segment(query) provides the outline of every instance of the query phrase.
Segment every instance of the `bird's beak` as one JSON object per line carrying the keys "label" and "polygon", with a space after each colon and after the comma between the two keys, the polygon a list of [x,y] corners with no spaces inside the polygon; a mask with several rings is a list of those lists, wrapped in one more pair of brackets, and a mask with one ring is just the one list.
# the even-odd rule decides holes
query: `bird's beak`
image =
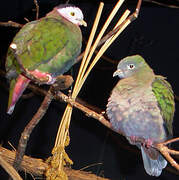
{"label": "bird's beak", "polygon": [[83,20],[80,20],[80,25],[84,25],[82,26],[87,27],[87,23]]}
{"label": "bird's beak", "polygon": [[124,74],[123,73],[120,69],[118,69],[113,73],[113,77],[114,77],[118,75],[119,77]]}

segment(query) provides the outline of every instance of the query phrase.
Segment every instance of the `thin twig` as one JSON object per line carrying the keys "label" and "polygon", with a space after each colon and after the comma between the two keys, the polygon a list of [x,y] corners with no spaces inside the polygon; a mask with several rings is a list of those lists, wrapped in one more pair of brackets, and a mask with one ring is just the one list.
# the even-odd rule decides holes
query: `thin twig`
{"label": "thin twig", "polygon": [[18,171],[22,160],[25,153],[25,151],[27,144],[28,141],[31,133],[34,128],[39,122],[42,118],[46,112],[53,98],[53,96],[50,89],[46,95],[40,107],[37,112],[32,119],[27,125],[24,130],[19,141],[19,144],[16,153],[16,157],[13,165],[16,170]]}
{"label": "thin twig", "polygon": [[[179,141],[179,137],[177,138],[171,139],[164,142],[158,143],[154,143],[150,146],[153,148],[154,148],[160,152],[168,161],[173,167],[179,171],[179,164],[173,159],[171,155],[174,154],[174,155],[178,155],[179,153],[179,151],[176,151],[168,148],[167,145],[171,143]],[[134,141],[137,143],[143,144],[145,141],[145,139],[144,138],[136,138],[138,139]]]}
{"label": "thin twig", "polygon": [[22,97],[21,95],[22,99],[27,99],[32,98],[35,94],[32,92],[31,92],[27,94],[23,94]]}
{"label": "thin twig", "polygon": [[[63,93],[59,91],[54,97],[54,99],[68,103],[78,109],[85,113],[86,116],[91,117],[92,117],[97,120],[101,122],[102,124],[111,129],[111,125],[109,121],[105,119],[105,116],[104,118],[102,111],[100,115],[100,113],[96,113],[96,112],[92,110],[87,107],[84,106],[86,105],[83,105],[75,101],[70,97],[69,97]],[[27,87],[30,89],[34,92],[42,94],[42,95],[46,95],[47,93],[47,91],[32,84],[31,84]]]}
{"label": "thin twig", "polygon": [[85,115],[89,117],[93,117],[93,118],[98,120],[99,121],[104,125],[109,128],[111,128],[111,126],[110,122],[106,120],[104,116],[101,114],[99,114],[84,106],[79,103],[74,101],[71,97],[66,96],[64,93],[60,92],[58,92],[58,94],[54,97],[57,99],[61,99],[65,102],[68,103],[78,109],[85,113]]}
{"label": "thin twig", "polygon": [[177,138],[176,138],[165,141],[166,142],[162,144],[166,145],[177,141],[179,141],[179,137]]}
{"label": "thin twig", "polygon": [[36,20],[38,20],[39,16],[39,6],[37,0],[34,0],[34,3],[36,7]]}
{"label": "thin twig", "polygon": [[0,156],[0,164],[6,171],[11,177],[13,180],[22,180],[22,179],[15,169],[11,166],[13,165],[11,165],[3,159],[1,155]]}
{"label": "thin twig", "polygon": [[[168,160],[171,165],[179,171],[179,164],[172,158],[170,154],[174,153],[173,152],[173,150],[171,150],[165,145],[165,141],[164,143],[160,143],[155,145],[154,147],[159,151],[160,151],[163,156]],[[175,142],[173,140],[173,138],[171,142]],[[179,152],[178,153],[179,155]]]}
{"label": "thin twig", "polygon": [[7,21],[9,22],[0,22],[0,26],[10,27],[21,28],[23,27],[23,24],[18,23],[11,21]]}
{"label": "thin twig", "polygon": [[[143,1],[151,3],[156,4],[160,6],[171,8],[179,8],[179,6],[175,5],[166,4],[155,1],[151,0],[143,0]],[[171,2],[172,4],[172,1]]]}

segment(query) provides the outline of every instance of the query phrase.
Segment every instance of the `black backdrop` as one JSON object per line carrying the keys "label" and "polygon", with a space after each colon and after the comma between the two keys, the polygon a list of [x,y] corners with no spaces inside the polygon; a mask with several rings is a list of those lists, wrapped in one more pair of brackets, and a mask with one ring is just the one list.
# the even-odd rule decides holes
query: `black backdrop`
{"label": "black backdrop", "polygon": [[[175,93],[179,95],[178,77],[179,57],[179,34],[179,9],[167,8],[148,3],[143,3],[139,18],[127,28],[107,51],[105,55],[117,61],[124,57],[133,54],[139,54],[143,56],[154,70],[156,74],[160,74],[167,77],[172,86]],[[67,150],[70,157],[74,162],[73,168],[79,169],[89,165],[96,164],[86,169],[91,171],[96,174],[110,178],[113,180],[123,179],[132,180],[142,178],[148,180],[156,178],[146,175],[144,170],[141,157],[136,148],[129,145],[125,138],[109,130],[95,120],[87,117],[82,113],[75,109],[73,113],[70,129],[71,142]],[[0,141],[4,147],[12,148],[8,145],[8,141],[12,143],[16,149],[19,137],[25,126],[36,112],[44,97],[36,96],[29,99],[21,99],[17,104],[14,113],[10,116],[6,114],[7,103],[8,99],[8,91],[3,88],[1,84],[6,81],[1,77],[0,94]],[[46,158],[49,156],[54,144],[56,132],[66,104],[53,101],[45,116],[34,130],[30,138],[26,152],[27,155],[40,158]],[[111,90],[118,80],[112,77],[112,72],[116,69],[116,65],[101,59],[89,76],[80,94],[85,101],[104,110]],[[35,12],[32,13],[33,4],[33,0],[13,0],[1,1],[0,8],[0,21],[6,21],[11,20],[22,23],[26,22],[22,19],[26,17],[30,20],[35,19]],[[77,5],[83,10],[85,18],[88,24],[87,28],[81,28],[85,39],[87,39],[96,13],[99,1],[72,1],[72,3]],[[3,59],[9,43],[17,31],[15,28],[4,27],[0,27],[0,50],[1,66],[3,70]],[[54,0],[40,0],[40,17],[48,12],[55,6],[62,2]],[[114,4],[118,1],[107,1],[104,8],[103,17],[100,23],[102,25]],[[179,137],[179,124],[177,120],[179,116],[178,109],[178,104],[176,101],[176,111],[174,121],[174,136]],[[136,1],[126,1],[117,15],[119,17],[127,7],[132,11],[134,10]],[[169,179],[176,180],[178,176],[165,170],[158,179],[165,180]],[[72,72],[73,77],[76,76],[79,65],[74,65]],[[8,179],[3,169],[0,170],[1,179]],[[176,143],[172,147],[179,148]],[[97,163],[102,163],[102,165],[97,165]],[[27,178],[32,179],[28,175]],[[115,18],[113,25],[116,21]]]}

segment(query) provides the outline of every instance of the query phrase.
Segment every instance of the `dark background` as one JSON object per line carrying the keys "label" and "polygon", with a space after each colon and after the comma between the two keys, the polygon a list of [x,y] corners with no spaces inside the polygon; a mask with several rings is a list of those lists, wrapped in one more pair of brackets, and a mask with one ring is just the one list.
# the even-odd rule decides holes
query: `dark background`
{"label": "dark background", "polygon": [[[141,156],[137,148],[128,144],[127,140],[121,136],[107,129],[97,121],[91,118],[86,117],[83,113],[78,110],[74,109],[70,129],[71,142],[67,150],[68,154],[74,163],[73,168],[80,169],[90,165],[90,167],[85,169],[99,175],[110,178],[114,180],[124,179],[129,180],[140,179],[138,178],[149,180],[155,179],[166,180],[170,179],[174,180],[179,178],[175,173],[171,173],[167,170],[164,170],[161,176],[157,178],[148,176],[144,171]],[[175,94],[179,95],[178,75],[179,67],[179,9],[163,7],[150,3],[144,2],[138,19],[131,24],[119,37],[110,48],[106,51],[105,55],[112,59],[116,60],[116,63],[122,58],[129,55],[138,54],[142,55],[154,70],[156,74],[160,74],[167,77],[173,88]],[[14,113],[10,116],[6,114],[8,98],[8,91],[2,85],[6,82],[4,78],[0,78],[0,141],[4,147],[11,149],[7,142],[10,142],[16,149],[21,133],[25,126],[31,119],[39,107],[43,99],[41,96],[35,96],[29,99],[21,99],[17,104]],[[26,154],[30,156],[45,159],[49,156],[53,147],[59,123],[66,104],[53,101],[44,117],[34,130],[28,143]],[[79,96],[87,102],[104,110],[111,91],[118,79],[112,78],[112,74],[116,68],[116,65],[101,59],[89,76]],[[6,21],[11,20],[25,24],[24,16],[31,20],[35,20],[35,13],[31,10],[36,7],[33,4],[33,0],[13,0],[0,1],[0,21]],[[79,6],[83,11],[86,20],[88,24],[87,28],[81,27],[85,39],[87,40],[98,7],[99,1],[76,1],[69,2]],[[7,27],[0,27],[0,50],[1,68],[4,69],[4,58],[9,44],[17,31],[17,28]],[[40,6],[40,18],[48,12],[55,6],[65,1],[49,0],[41,0],[39,4]],[[114,25],[116,21],[127,7],[133,12],[138,1],[128,0],[123,5],[112,24]],[[100,27],[104,22],[117,1],[106,1],[102,17],[100,23]],[[179,137],[179,124],[177,121],[179,115],[178,111],[179,105],[176,101],[176,111],[173,125],[174,133],[174,137]],[[73,77],[76,77],[79,65],[78,64],[73,67],[72,73]],[[0,169],[0,179],[7,179],[7,176],[3,169]],[[176,142],[172,147],[179,150],[179,146]],[[177,1],[173,1],[173,5],[177,5]],[[27,175],[26,179],[33,179]],[[165,4],[169,1],[163,1]]]}

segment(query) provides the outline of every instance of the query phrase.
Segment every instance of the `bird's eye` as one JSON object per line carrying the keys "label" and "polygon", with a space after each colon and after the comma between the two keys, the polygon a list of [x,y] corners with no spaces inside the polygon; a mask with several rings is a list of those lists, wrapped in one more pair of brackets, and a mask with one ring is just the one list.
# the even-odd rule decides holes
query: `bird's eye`
{"label": "bird's eye", "polygon": [[128,69],[130,69],[130,70],[135,68],[135,65],[134,64],[131,64],[127,65]]}
{"label": "bird's eye", "polygon": [[75,16],[75,13],[74,12],[70,12],[71,17],[72,16]]}

